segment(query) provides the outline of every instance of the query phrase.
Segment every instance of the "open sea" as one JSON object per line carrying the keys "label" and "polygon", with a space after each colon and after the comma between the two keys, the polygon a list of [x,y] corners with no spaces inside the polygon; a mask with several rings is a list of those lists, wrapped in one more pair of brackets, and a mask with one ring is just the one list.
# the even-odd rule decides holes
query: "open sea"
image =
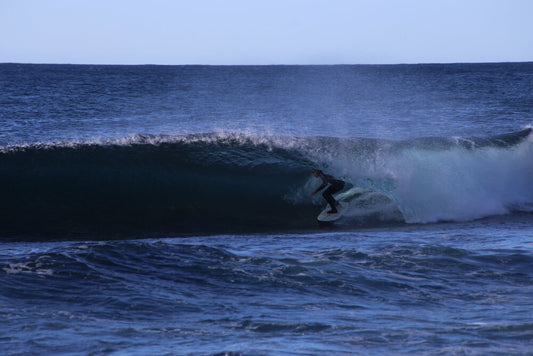
{"label": "open sea", "polygon": [[[0,355],[533,355],[533,63],[292,66],[123,66],[0,64]],[[315,218],[326,205],[320,194],[310,196],[320,183],[309,174],[314,166],[349,183],[339,197],[349,203],[343,218],[332,224],[319,224]]]}

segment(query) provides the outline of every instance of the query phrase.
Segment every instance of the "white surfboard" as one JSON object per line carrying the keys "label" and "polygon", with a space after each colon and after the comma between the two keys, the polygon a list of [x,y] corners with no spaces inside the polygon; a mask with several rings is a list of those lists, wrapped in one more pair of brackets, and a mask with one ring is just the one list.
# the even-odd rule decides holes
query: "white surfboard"
{"label": "white surfboard", "polygon": [[332,209],[331,208],[329,204],[326,207],[322,212],[318,215],[317,220],[321,222],[332,222],[337,220],[340,219],[348,206],[348,203],[344,202],[340,202],[340,204],[337,208],[338,213],[332,214],[328,214],[327,212]]}

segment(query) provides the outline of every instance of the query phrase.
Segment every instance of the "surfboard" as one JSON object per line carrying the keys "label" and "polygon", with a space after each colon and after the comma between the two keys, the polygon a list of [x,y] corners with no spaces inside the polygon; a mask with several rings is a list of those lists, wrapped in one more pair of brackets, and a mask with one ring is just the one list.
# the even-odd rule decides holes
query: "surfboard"
{"label": "surfboard", "polygon": [[332,209],[331,208],[328,204],[322,212],[318,215],[317,220],[321,222],[332,222],[337,220],[340,219],[348,206],[348,203],[344,202],[340,202],[340,204],[337,208],[338,213],[332,214],[328,214],[327,212]]}

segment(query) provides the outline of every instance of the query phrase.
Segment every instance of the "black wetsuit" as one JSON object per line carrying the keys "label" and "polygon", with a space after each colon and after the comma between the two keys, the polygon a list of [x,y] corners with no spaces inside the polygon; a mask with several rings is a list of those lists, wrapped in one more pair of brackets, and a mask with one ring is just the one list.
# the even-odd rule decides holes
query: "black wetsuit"
{"label": "black wetsuit", "polygon": [[317,192],[323,189],[329,184],[331,185],[321,194],[324,198],[330,205],[333,211],[336,211],[336,201],[333,197],[332,194],[336,193],[342,190],[345,186],[345,182],[334,177],[330,175],[325,174],[319,171],[318,176],[322,181],[322,183],[316,190]]}

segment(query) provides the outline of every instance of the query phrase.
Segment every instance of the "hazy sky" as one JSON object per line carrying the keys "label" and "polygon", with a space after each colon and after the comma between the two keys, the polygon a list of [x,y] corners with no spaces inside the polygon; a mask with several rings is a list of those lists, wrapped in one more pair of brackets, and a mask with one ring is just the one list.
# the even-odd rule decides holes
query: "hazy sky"
{"label": "hazy sky", "polygon": [[0,0],[0,62],[126,64],[326,64],[472,62],[533,61],[533,0],[188,0]]}

